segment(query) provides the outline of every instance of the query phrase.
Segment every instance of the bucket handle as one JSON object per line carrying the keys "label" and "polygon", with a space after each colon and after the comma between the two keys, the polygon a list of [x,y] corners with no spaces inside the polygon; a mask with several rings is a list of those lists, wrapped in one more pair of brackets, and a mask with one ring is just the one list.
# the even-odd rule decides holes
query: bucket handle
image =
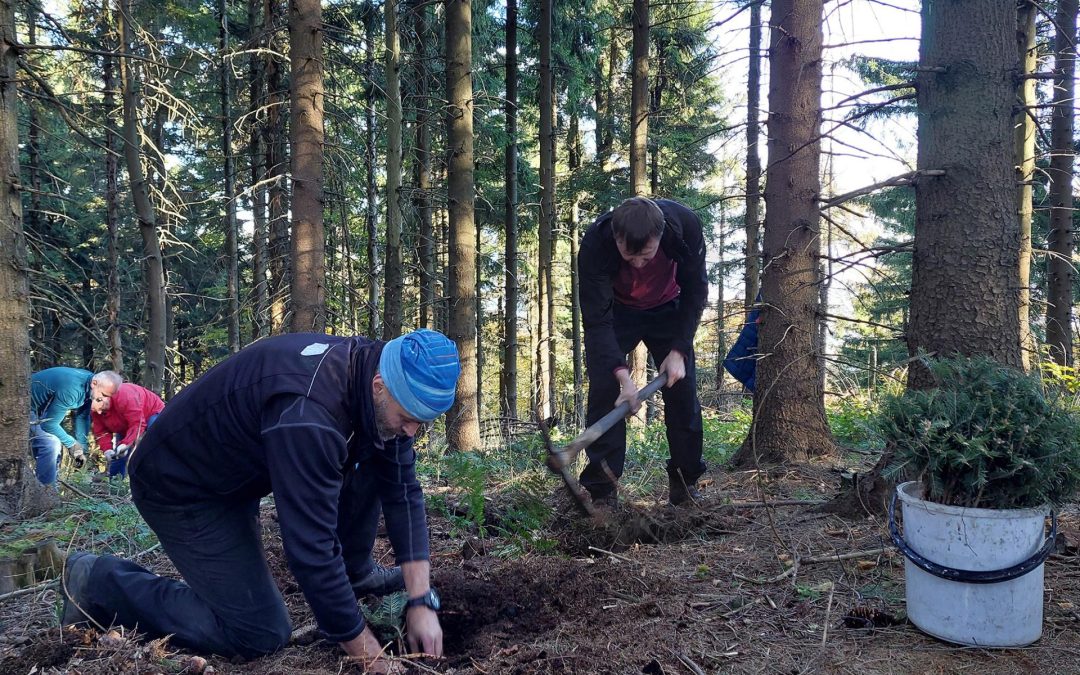
{"label": "bucket handle", "polygon": [[980,571],[956,569],[932,562],[912,549],[901,535],[895,517],[895,506],[898,492],[894,490],[889,507],[889,529],[892,541],[905,557],[925,572],[946,580],[965,583],[982,584],[1000,583],[1021,577],[1042,565],[1055,548],[1057,531],[1056,512],[1050,511],[1051,529],[1048,537],[1039,550],[1026,560],[1013,566],[1000,570]]}

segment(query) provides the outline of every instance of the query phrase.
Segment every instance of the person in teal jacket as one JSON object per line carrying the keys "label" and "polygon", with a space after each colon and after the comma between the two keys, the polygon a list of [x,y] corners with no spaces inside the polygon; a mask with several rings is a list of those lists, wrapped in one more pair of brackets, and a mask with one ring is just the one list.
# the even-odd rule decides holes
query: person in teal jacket
{"label": "person in teal jacket", "polygon": [[[85,462],[85,451],[88,433],[91,427],[90,411],[94,393],[110,398],[117,390],[122,381],[121,376],[111,370],[94,374],[86,370],[67,367],[54,367],[34,373],[31,380],[30,439],[31,450],[35,460],[37,479],[44,485],[56,484],[61,448],[67,448],[77,467],[81,467]],[[72,436],[63,428],[62,423],[69,413],[73,413]]]}

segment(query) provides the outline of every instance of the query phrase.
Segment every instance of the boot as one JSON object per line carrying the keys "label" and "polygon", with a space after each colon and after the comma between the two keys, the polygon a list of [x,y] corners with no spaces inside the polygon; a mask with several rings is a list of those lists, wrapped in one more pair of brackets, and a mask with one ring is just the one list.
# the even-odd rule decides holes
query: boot
{"label": "boot", "polygon": [[352,582],[352,587],[357,598],[371,595],[378,596],[383,596],[406,589],[402,571],[399,566],[391,567],[385,567],[373,562],[373,566],[370,572],[365,575],[361,575],[359,579]]}
{"label": "boot", "polygon": [[697,488],[695,483],[688,484],[682,479],[681,475],[669,475],[669,503],[674,506],[677,506],[688,502],[695,503],[699,502],[703,497],[701,493]]}
{"label": "boot", "polygon": [[61,626],[86,624],[91,619],[83,610],[87,604],[86,592],[89,584],[90,573],[99,556],[83,552],[77,552],[68,557],[65,562],[61,582],[61,590],[64,600],[61,616]]}

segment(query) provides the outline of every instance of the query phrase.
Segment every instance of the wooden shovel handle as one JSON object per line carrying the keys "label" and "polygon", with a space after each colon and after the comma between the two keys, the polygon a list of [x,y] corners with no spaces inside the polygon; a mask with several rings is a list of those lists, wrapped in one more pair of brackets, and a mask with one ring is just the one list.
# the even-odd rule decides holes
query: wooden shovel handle
{"label": "wooden shovel handle", "polygon": [[[576,437],[561,450],[561,461],[563,466],[571,464],[582,450],[589,446],[610,429],[619,421],[625,418],[630,412],[630,403],[625,401],[619,405]],[[643,402],[667,383],[668,378],[667,373],[661,373],[638,392],[638,400]]]}

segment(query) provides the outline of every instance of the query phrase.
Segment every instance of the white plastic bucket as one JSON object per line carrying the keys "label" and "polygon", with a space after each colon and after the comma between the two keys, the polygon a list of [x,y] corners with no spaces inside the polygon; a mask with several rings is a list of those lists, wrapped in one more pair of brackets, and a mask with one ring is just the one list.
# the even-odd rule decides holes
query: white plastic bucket
{"label": "white plastic bucket", "polygon": [[[1036,642],[1042,633],[1044,565],[1040,562],[1037,567],[1017,578],[997,583],[969,583],[941,578],[920,568],[909,557],[905,562],[907,616],[921,631],[950,642],[979,647],[1018,647]],[[920,482],[906,482],[896,488],[902,506],[904,541],[911,550],[941,567],[978,572],[1006,569],[1031,559],[1044,544],[1046,511],[1036,509],[1010,510],[967,508],[938,504],[921,499],[923,492]]]}

